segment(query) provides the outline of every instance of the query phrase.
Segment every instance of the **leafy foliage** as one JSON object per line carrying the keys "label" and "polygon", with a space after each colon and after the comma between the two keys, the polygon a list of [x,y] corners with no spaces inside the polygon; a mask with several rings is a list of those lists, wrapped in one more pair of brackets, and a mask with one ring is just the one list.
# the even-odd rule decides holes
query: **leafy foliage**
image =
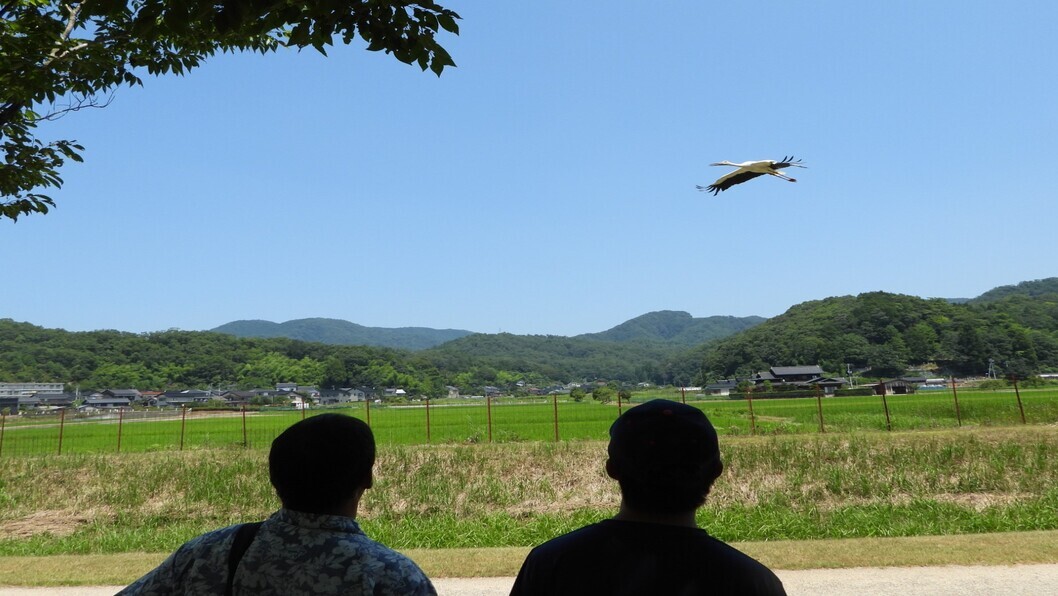
{"label": "leafy foliage", "polygon": [[0,218],[48,212],[54,201],[36,189],[59,188],[63,184],[57,170],[68,160],[81,161],[82,146],[71,140],[42,141],[34,135],[37,124],[86,107],[106,105],[105,96],[122,85],[142,85],[141,75],[184,74],[218,52],[250,51],[265,53],[284,47],[313,48],[322,53],[337,39],[347,44],[359,36],[371,51],[384,51],[401,61],[440,74],[446,66],[455,66],[452,58],[435,38],[442,30],[457,35],[459,15],[429,0],[342,0],[225,0],[221,2],[198,0],[155,0],[80,2],[69,0],[14,0],[0,4],[0,131],[0,197]]}

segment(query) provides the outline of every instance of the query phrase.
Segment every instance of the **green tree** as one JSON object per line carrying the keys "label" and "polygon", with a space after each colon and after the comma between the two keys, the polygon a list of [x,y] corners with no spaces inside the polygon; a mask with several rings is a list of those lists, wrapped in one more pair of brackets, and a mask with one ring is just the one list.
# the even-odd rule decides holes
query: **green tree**
{"label": "green tree", "polygon": [[131,1],[11,0],[0,3],[0,149],[4,158],[0,164],[0,219],[47,212],[55,202],[39,190],[62,187],[59,170],[66,160],[81,161],[82,146],[69,139],[42,141],[35,134],[38,123],[87,107],[104,107],[117,86],[142,84],[141,74],[184,74],[218,52],[245,51],[268,53],[283,47],[301,48],[312,47],[322,53],[337,40],[347,44],[359,37],[368,43],[367,50],[388,52],[401,61],[440,74],[446,66],[455,66],[449,54],[434,38],[443,30],[457,35],[459,15],[430,0],[264,0],[137,0]]}
{"label": "green tree", "polygon": [[616,392],[612,387],[606,386],[601,386],[594,389],[592,393],[592,396],[594,400],[604,403],[610,403],[616,396]]}
{"label": "green tree", "polygon": [[581,402],[586,395],[586,391],[580,387],[575,387],[571,389],[570,394],[571,399],[576,402]]}

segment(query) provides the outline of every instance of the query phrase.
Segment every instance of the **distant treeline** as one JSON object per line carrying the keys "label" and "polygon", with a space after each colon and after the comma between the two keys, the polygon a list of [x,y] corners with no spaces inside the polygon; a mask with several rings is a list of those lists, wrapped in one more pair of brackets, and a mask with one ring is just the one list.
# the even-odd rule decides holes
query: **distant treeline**
{"label": "distant treeline", "polygon": [[170,331],[140,334],[112,331],[66,332],[0,318],[0,381],[64,382],[72,389],[136,388],[141,389],[274,387],[279,381],[324,387],[401,387],[413,394],[443,395],[448,384],[467,394],[479,394],[486,385],[513,388],[517,380],[539,387],[558,382],[599,379],[685,385],[744,375],[773,366],[818,364],[831,374],[842,374],[847,366],[870,370],[869,377],[895,376],[927,364],[939,374],[984,375],[991,360],[998,374],[1023,376],[1058,371],[1058,277],[998,289],[963,304],[878,292],[806,302],[793,307],[784,314],[730,336],[692,347],[656,339],[630,337],[618,341],[576,337],[473,334],[424,351],[413,352],[386,348],[312,343],[282,338],[240,338],[213,332]]}

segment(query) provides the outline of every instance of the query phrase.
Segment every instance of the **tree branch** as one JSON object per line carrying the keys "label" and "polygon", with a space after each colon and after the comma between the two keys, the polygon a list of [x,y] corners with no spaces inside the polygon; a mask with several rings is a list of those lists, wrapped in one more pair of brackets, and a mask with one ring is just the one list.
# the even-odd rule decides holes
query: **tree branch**
{"label": "tree branch", "polygon": [[88,46],[87,42],[81,43],[73,47],[62,50],[63,43],[68,41],[77,24],[77,20],[82,8],[83,3],[79,3],[75,4],[68,4],[64,6],[69,15],[67,21],[66,26],[56,45],[50,53],[49,58],[44,61],[43,66],[46,67],[56,60],[65,57],[71,53]]}
{"label": "tree branch", "polygon": [[52,111],[38,119],[52,122],[64,116],[68,113],[77,111],[87,108],[105,108],[113,101],[113,94],[109,94],[104,103],[100,103],[95,96],[81,96],[79,99],[73,100],[63,108]]}

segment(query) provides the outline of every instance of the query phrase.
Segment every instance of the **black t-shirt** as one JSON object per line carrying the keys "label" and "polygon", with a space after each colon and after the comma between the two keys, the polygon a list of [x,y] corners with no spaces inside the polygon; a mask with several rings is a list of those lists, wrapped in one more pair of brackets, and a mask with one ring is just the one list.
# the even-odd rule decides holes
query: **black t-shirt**
{"label": "black t-shirt", "polygon": [[539,595],[681,595],[726,594],[749,595],[785,595],[784,588],[775,574],[761,563],[697,528],[615,520],[610,519],[582,528],[551,540],[533,549],[523,564],[511,592],[512,596]]}

